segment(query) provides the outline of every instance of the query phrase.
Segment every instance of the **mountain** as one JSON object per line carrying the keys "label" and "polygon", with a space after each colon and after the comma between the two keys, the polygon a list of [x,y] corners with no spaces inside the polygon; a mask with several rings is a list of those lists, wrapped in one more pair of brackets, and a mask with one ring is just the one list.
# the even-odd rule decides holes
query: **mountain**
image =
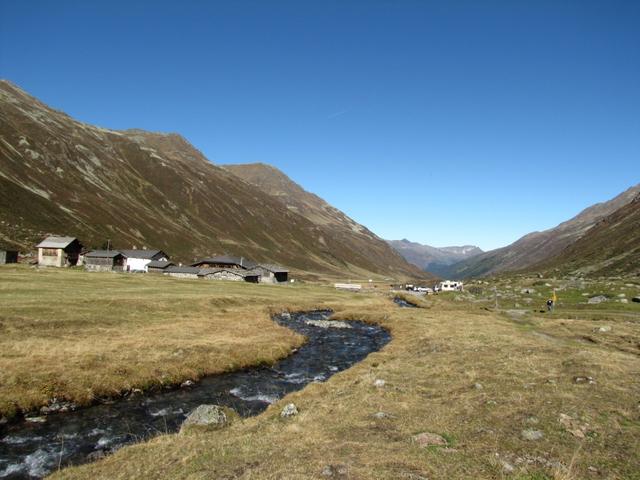
{"label": "mountain", "polygon": [[595,276],[640,276],[640,193],[630,202],[599,221],[581,237],[561,251],[558,255],[552,257],[531,268],[540,270],[554,270],[570,274],[581,274]]}
{"label": "mountain", "polygon": [[387,243],[399,253],[410,263],[424,270],[443,277],[447,276],[449,266],[462,260],[471,258],[484,252],[479,247],[469,245],[461,246],[443,247],[439,248],[410,241],[406,239],[400,240],[388,240]]}
{"label": "mountain", "polygon": [[[363,233],[356,244],[349,244],[348,239],[335,243],[318,224],[284,206],[281,200],[244,181],[229,171],[211,163],[182,136],[136,130],[115,131],[85,124],[49,107],[7,81],[0,81],[0,240],[28,252],[46,234],[77,235],[87,247],[98,247],[110,240],[113,246],[123,248],[144,247],[164,249],[177,260],[188,261],[201,256],[227,253],[283,264],[301,271],[330,273],[341,276],[369,275],[414,276],[416,270],[391,250],[383,251],[371,233]],[[379,253],[368,259],[353,253],[370,249]],[[354,224],[354,230],[365,229]]]}
{"label": "mountain", "polygon": [[564,249],[582,237],[591,228],[605,218],[631,202],[640,192],[640,184],[630,188],[614,198],[606,202],[596,204],[584,210],[573,218],[551,229],[540,232],[534,232],[524,236],[509,246],[483,253],[470,259],[459,262],[449,267],[449,276],[456,278],[462,278],[475,277],[511,271],[527,270],[551,258],[561,254]]}
{"label": "mountain", "polygon": [[[401,269],[407,263],[401,256],[389,247],[386,242],[313,193],[308,192],[275,167],[261,163],[245,164],[221,165],[225,169],[249,183],[279,202],[289,211],[302,216],[316,226],[319,241],[332,251],[348,252],[348,259],[369,269],[377,265],[384,265],[391,270]],[[425,277],[424,272],[414,268],[411,273],[415,276]]]}

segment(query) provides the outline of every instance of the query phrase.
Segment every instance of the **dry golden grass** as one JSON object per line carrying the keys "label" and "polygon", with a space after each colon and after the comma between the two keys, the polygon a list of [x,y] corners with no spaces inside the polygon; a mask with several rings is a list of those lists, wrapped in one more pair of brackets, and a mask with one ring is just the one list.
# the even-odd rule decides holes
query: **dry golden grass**
{"label": "dry golden grass", "polygon": [[131,275],[63,270],[37,270],[22,266],[2,266],[0,273],[0,415],[11,416],[20,411],[28,411],[44,405],[53,397],[86,404],[100,397],[117,395],[132,388],[148,388],[175,383],[245,366],[271,362],[286,355],[304,339],[270,320],[270,311],[294,303],[303,308],[321,307],[337,298],[358,298],[352,294],[339,293],[329,289],[294,286],[251,285],[243,283],[176,279],[153,275]]}
{"label": "dry golden grass", "polygon": [[[588,320],[568,320],[557,310],[552,320],[514,317],[443,296],[431,298],[431,309],[399,309],[381,294],[337,297],[329,289],[311,289],[286,302],[304,302],[304,294],[315,300],[325,295],[341,320],[357,318],[382,324],[392,331],[393,339],[382,351],[369,355],[364,361],[320,384],[312,384],[274,404],[262,415],[237,422],[227,429],[203,434],[161,436],[147,443],[127,447],[98,463],[67,469],[52,476],[56,479],[176,478],[181,479],[279,479],[328,478],[369,479],[439,479],[512,478],[521,480],[602,478],[611,479],[640,479],[640,382],[640,351],[617,348],[627,334],[637,336],[640,326],[638,316],[611,322],[613,339],[596,343],[575,340],[587,327]],[[266,304],[279,304],[280,289],[273,297],[258,295],[259,287],[250,287],[247,309],[263,312]],[[429,431],[446,437],[449,446],[422,448],[412,442],[413,434]],[[569,415],[583,431],[584,439],[573,435],[561,422],[561,414]],[[295,402],[301,414],[285,421],[279,417],[280,409],[288,402]],[[521,433],[528,428],[544,433],[540,440],[524,440]],[[595,383],[575,383],[576,376],[593,377]],[[387,381],[383,389],[373,386],[376,378]],[[389,414],[384,418],[375,418],[377,411]]]}

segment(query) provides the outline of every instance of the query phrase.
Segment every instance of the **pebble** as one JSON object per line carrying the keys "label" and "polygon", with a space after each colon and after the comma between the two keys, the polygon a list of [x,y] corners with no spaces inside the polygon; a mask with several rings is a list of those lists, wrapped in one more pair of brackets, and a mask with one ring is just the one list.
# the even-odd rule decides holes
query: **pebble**
{"label": "pebble", "polygon": [[378,388],[382,388],[385,387],[386,383],[386,381],[382,379],[376,379],[373,385]]}
{"label": "pebble", "polygon": [[521,435],[523,439],[531,441],[541,440],[544,436],[543,432],[539,430],[528,429],[521,431]]}
{"label": "pebble", "polygon": [[293,403],[288,403],[282,410],[280,414],[281,418],[288,418],[297,415],[299,412],[295,404]]}
{"label": "pebble", "polygon": [[574,383],[579,384],[595,384],[596,382],[594,378],[590,376],[577,376],[573,378]]}
{"label": "pebble", "polygon": [[440,435],[434,433],[428,432],[423,432],[413,436],[412,440],[421,447],[436,446],[446,446],[448,442],[445,438]]}
{"label": "pebble", "polygon": [[482,390],[484,388],[482,384],[478,383],[475,383],[473,386],[474,389],[478,390]]}

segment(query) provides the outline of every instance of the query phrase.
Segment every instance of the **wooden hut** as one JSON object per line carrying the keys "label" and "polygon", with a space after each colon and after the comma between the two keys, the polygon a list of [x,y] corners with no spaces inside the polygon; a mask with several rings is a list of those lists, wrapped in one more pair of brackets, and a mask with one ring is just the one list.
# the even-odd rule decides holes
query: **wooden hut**
{"label": "wooden hut", "polygon": [[38,266],[62,267],[75,266],[78,262],[79,255],[82,250],[82,244],[74,237],[67,237],[49,236],[36,246],[38,249]]}
{"label": "wooden hut", "polygon": [[4,264],[17,263],[18,261],[18,250],[0,249],[0,264]]}
{"label": "wooden hut", "polygon": [[84,265],[86,270],[91,271],[123,271],[125,261],[125,257],[118,251],[114,250],[93,250],[84,254]]}

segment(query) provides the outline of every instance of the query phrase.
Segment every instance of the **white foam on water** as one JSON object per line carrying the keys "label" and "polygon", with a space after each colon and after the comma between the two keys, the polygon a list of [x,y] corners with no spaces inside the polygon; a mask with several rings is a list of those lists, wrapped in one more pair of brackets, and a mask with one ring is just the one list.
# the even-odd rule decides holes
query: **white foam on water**
{"label": "white foam on water", "polygon": [[233,389],[228,392],[232,395],[245,401],[258,401],[270,404],[277,402],[280,398],[276,395],[264,395],[266,394],[248,395],[244,394],[241,387],[238,387]]}
{"label": "white foam on water", "polygon": [[165,409],[161,409],[154,412],[150,412],[150,415],[154,417],[161,416],[165,416],[169,413],[169,409],[167,408],[163,408]]}
{"label": "white foam on water", "polygon": [[24,471],[24,465],[20,464],[9,464],[4,470],[0,471],[0,478],[8,477],[8,476],[17,474],[23,471]]}
{"label": "white foam on water", "polygon": [[288,374],[284,376],[285,380],[289,383],[298,384],[304,383],[308,381],[307,377],[302,373],[300,372],[293,372],[295,373]]}
{"label": "white foam on water", "polygon": [[2,442],[7,444],[14,445],[20,445],[26,443],[30,441],[39,441],[43,439],[43,437],[39,436],[31,437],[9,436],[7,436],[2,439]]}
{"label": "white foam on water", "polygon": [[43,477],[50,471],[47,467],[55,462],[55,456],[43,449],[39,449],[27,456],[24,463],[29,474],[34,477]]}

